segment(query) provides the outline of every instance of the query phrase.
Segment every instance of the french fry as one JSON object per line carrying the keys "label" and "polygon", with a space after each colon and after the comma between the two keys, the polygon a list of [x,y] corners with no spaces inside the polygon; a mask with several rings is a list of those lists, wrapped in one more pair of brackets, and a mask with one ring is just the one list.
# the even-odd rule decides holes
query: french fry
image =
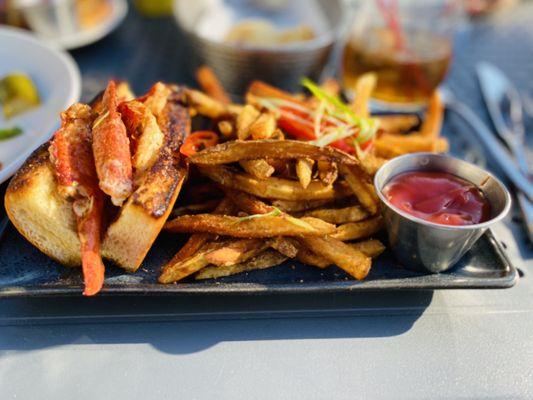
{"label": "french fry", "polygon": [[200,271],[195,277],[196,280],[211,279],[233,275],[244,272],[255,270],[270,268],[281,264],[288,259],[287,257],[273,250],[267,250],[248,261],[238,264],[225,267],[207,267]]}
{"label": "french fry", "polygon": [[227,168],[219,166],[215,167],[201,167],[202,173],[221,185],[229,188],[243,191],[261,198],[265,198],[297,201],[306,200],[330,200],[345,197],[350,195],[350,190],[344,186],[338,185],[326,187],[317,181],[312,181],[306,189],[302,188],[298,182],[289,180],[271,177],[264,180],[257,179],[247,174],[232,172]]}
{"label": "french fry", "polygon": [[348,243],[348,245],[357,250],[368,256],[368,257],[375,258],[382,254],[385,249],[385,247],[382,242],[374,238],[369,240],[361,241],[360,242]]}
{"label": "french fry", "polygon": [[258,179],[266,179],[270,177],[275,171],[274,167],[269,164],[265,159],[254,159],[250,160],[243,160],[239,162],[242,168],[251,175]]}
{"label": "french fry", "polygon": [[264,82],[256,80],[251,83],[247,91],[246,98],[247,103],[254,103],[257,97],[262,98],[274,98],[286,100],[304,106],[306,105],[305,101],[289,93],[268,84]]}
{"label": "french fry", "polygon": [[325,206],[331,203],[331,199],[327,199],[323,200],[309,200],[299,201],[277,200],[272,201],[272,205],[288,213],[301,212],[310,210]]}
{"label": "french fry", "polygon": [[284,140],[285,138],[284,132],[279,129],[275,129],[275,130],[271,136],[270,139],[275,140]]}
{"label": "french fry", "polygon": [[166,223],[164,228],[168,231],[178,233],[198,233],[203,232],[242,238],[266,238],[278,236],[298,236],[302,235],[317,236],[322,236],[335,232],[335,226],[326,222],[312,217],[296,218],[285,215],[276,216],[264,215],[258,218],[253,216],[240,218],[238,217],[207,214],[197,214],[178,217]]}
{"label": "french fry", "polygon": [[358,280],[364,279],[368,274],[371,267],[371,258],[367,256],[360,251],[355,249],[339,240],[328,236],[322,237],[314,237],[307,236],[297,239],[307,247],[312,249],[317,254],[323,257],[341,268],[351,276]]}
{"label": "french fry", "polygon": [[328,186],[334,183],[338,176],[338,168],[335,162],[319,160],[317,163],[318,174],[319,178],[323,183],[324,185]]}
{"label": "french fry", "polygon": [[369,213],[366,210],[359,206],[349,206],[351,207],[328,209],[319,209],[308,211],[304,214],[306,216],[318,218],[330,223],[337,224],[342,224],[350,222],[356,222],[361,221],[369,217]]}
{"label": "french fry", "polygon": [[209,66],[203,65],[197,69],[196,74],[196,78],[200,86],[205,93],[209,95],[213,98],[223,103],[230,103],[231,101],[229,96],[224,89],[218,78],[214,72]]}
{"label": "french fry", "polygon": [[322,160],[335,162],[346,165],[358,165],[359,161],[354,157],[329,146],[323,147],[316,146],[305,142],[294,140],[254,140],[252,141],[231,141],[207,148],[189,157],[189,161],[195,164],[208,165],[226,164],[245,160],[262,158],[283,159],[298,159],[307,158],[315,160]]}
{"label": "french fry", "polygon": [[197,272],[208,265],[209,263],[204,256],[204,252],[200,251],[192,256],[183,260],[181,260],[174,264],[172,269],[168,269],[164,270],[158,279],[159,283],[169,283],[176,282],[183,279],[188,276],[193,274]]}
{"label": "french fry", "polygon": [[184,92],[186,98],[189,106],[196,110],[200,114],[209,118],[216,119],[231,116],[237,116],[242,112],[243,106],[232,104],[225,104],[199,91],[191,89],[185,89]]}
{"label": "french fry", "polygon": [[248,132],[252,139],[257,140],[265,139],[269,139],[273,136],[276,131],[277,127],[277,123],[274,114],[270,112],[263,112],[249,127]]}
{"label": "french fry", "polygon": [[243,239],[241,240],[233,241],[224,246],[210,252],[205,255],[205,259],[211,264],[217,265],[218,267],[228,266],[243,262],[255,256],[264,250],[269,247],[269,243],[256,239]]}
{"label": "french fry", "polygon": [[255,256],[268,247],[268,244],[251,243],[258,240],[244,240],[225,242],[213,242],[205,244],[194,254],[187,258],[177,263],[175,268],[164,270],[158,281],[164,283],[176,282],[198,271],[212,263],[224,267],[232,265],[236,262],[244,262]]}
{"label": "french fry", "polygon": [[253,196],[247,193],[241,191],[224,188],[223,190],[228,197],[234,203],[236,207],[245,212],[249,214],[266,214],[276,210],[275,208],[266,204],[260,200]]}
{"label": "french fry", "polygon": [[301,185],[304,189],[308,187],[311,181],[312,177],[313,170],[314,160],[307,158],[302,159],[298,159],[296,162],[296,173],[298,177],[299,181]]}
{"label": "french fry", "polygon": [[416,128],[420,124],[420,120],[418,116],[414,114],[397,114],[393,115],[384,115],[374,116],[375,119],[377,119],[379,126],[379,130],[385,133],[394,134],[404,134],[409,132]]}
{"label": "french fry", "polygon": [[374,73],[365,73],[359,77],[356,83],[355,88],[355,97],[351,107],[355,114],[360,117],[365,118],[369,117],[370,113],[369,114],[368,104],[371,94],[374,89],[377,82],[377,75]]}
{"label": "french fry", "polygon": [[337,227],[337,232],[331,235],[331,237],[344,241],[355,240],[371,236],[381,230],[383,226],[382,218],[380,216],[372,218],[363,221],[355,222],[351,222],[343,224]]}
{"label": "french fry", "polygon": [[444,107],[439,93],[436,89],[432,95],[429,101],[427,111],[425,117],[419,132],[421,136],[435,138],[439,136],[441,129],[443,120],[444,112]]}
{"label": "french fry", "polygon": [[435,138],[418,134],[400,135],[395,135],[385,134],[376,139],[374,146],[376,155],[380,157],[389,158],[395,157],[403,154],[419,152],[446,152],[448,145],[446,138]]}
{"label": "french fry", "polygon": [[[385,246],[380,241],[375,239],[368,240],[352,243],[345,243],[354,249],[360,251],[367,256],[373,258],[377,257],[385,250]],[[301,246],[297,255],[297,259],[302,262],[302,263],[320,268],[326,268],[334,264],[330,261],[318,255],[309,249],[303,246]]]}
{"label": "french fry", "polygon": [[258,119],[260,115],[260,111],[252,105],[245,105],[241,113],[237,117],[236,121],[237,135],[238,140],[244,140],[248,138],[250,134],[249,130],[253,123]]}
{"label": "french fry", "polygon": [[363,179],[362,178],[360,172],[354,168],[343,165],[341,165],[340,170],[349,186],[359,201],[367,210],[372,215],[377,213],[378,209],[379,201],[372,185]]}
{"label": "french fry", "polygon": [[[164,283],[174,282],[182,279],[204,267],[200,258],[183,265],[183,261],[191,257],[200,250],[211,237],[213,236],[207,233],[198,233],[190,236],[188,240],[182,248],[178,252],[163,268],[162,273],[159,278],[159,282]],[[235,207],[231,201],[226,198],[221,201],[214,211],[215,214],[220,214],[224,215],[233,213]]]}
{"label": "french fry", "polygon": [[295,258],[298,252],[298,248],[295,243],[293,239],[285,237],[278,237],[271,239],[268,243],[272,248],[276,250],[280,253],[290,258]]}
{"label": "french fry", "polygon": [[233,125],[230,121],[226,120],[225,120],[218,122],[218,128],[221,134],[226,138],[231,138],[235,135],[235,130]]}
{"label": "french fry", "polygon": [[374,176],[377,171],[381,166],[387,162],[387,159],[380,157],[368,152],[363,155],[361,151],[357,151],[359,159],[361,163],[361,167],[369,176]]}
{"label": "french fry", "polygon": [[324,269],[332,265],[331,261],[323,257],[318,255],[311,250],[305,246],[301,245],[296,256],[297,259],[304,264],[312,266],[319,268]]}

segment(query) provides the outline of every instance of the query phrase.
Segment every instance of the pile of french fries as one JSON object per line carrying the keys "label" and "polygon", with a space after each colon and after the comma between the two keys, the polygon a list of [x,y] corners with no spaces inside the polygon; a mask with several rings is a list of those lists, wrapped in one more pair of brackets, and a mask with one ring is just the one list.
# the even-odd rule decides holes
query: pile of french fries
{"label": "pile of french fries", "polygon": [[[322,146],[289,137],[280,124],[279,115],[258,103],[258,95],[274,93],[304,104],[313,104],[314,98],[286,93],[260,82],[252,83],[244,104],[233,104],[210,68],[202,67],[196,75],[202,90],[185,89],[185,97],[191,113],[206,121],[217,135],[219,143],[188,155],[189,178],[179,202],[165,226],[166,231],[191,235],[174,257],[164,266],[159,281],[163,283],[176,282],[193,275],[197,279],[211,279],[276,266],[291,258],[315,268],[328,268],[334,264],[359,281],[368,275],[373,259],[384,251],[384,245],[374,237],[382,228],[378,199],[372,184],[373,175],[387,159],[406,153],[422,151],[441,152],[447,150],[447,141],[439,136],[444,110],[438,94],[433,95],[423,122],[417,115],[373,116],[379,123],[372,145],[363,150],[356,148],[353,155],[330,146]],[[376,82],[374,75],[365,75],[357,82],[357,96],[349,106],[359,116],[370,119],[368,101]],[[338,96],[339,84],[330,78],[321,84],[322,91]]]}

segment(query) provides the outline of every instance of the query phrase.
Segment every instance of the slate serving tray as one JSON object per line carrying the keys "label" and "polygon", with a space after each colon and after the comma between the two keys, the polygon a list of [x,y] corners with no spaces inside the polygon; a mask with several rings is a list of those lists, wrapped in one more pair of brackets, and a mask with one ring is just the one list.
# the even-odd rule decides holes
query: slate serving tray
{"label": "slate serving tray", "polygon": [[[179,283],[164,285],[156,282],[162,265],[171,258],[180,245],[178,236],[163,233],[158,239],[137,274],[129,274],[118,268],[111,266],[107,268],[105,286],[100,295],[129,295],[230,294],[255,294],[279,292],[290,293],[320,293],[367,290],[480,288],[505,288],[513,286],[518,278],[517,270],[510,264],[490,230],[475,245],[452,270],[440,274],[430,275],[406,269],[397,262],[388,251],[375,260],[369,276],[363,281],[355,281],[336,266],[323,270],[303,265],[294,261],[288,261],[277,267],[211,280],[198,281],[190,278]],[[82,281],[80,269],[63,267],[43,254],[23,238],[13,226],[9,224],[0,243],[0,297],[52,296],[81,295]]]}

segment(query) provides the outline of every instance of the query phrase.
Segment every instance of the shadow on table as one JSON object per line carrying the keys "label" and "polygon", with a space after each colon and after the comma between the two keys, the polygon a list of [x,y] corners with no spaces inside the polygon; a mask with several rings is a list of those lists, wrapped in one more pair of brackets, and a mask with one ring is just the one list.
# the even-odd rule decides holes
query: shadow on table
{"label": "shadow on table", "polygon": [[24,351],[66,345],[117,344],[148,343],[163,352],[171,354],[187,354],[204,350],[221,342],[234,341],[387,337],[401,335],[410,329],[431,302],[433,291],[404,291],[381,293],[360,293],[320,296],[290,295],[276,296],[178,297],[112,298],[84,299],[77,298],[49,299],[4,300],[0,306],[0,353],[9,350]]}

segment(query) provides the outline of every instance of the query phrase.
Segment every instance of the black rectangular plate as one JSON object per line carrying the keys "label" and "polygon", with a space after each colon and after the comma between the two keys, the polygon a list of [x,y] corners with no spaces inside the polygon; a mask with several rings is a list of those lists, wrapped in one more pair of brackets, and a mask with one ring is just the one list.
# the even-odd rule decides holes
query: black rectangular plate
{"label": "black rectangular plate", "polygon": [[[106,281],[102,294],[176,295],[183,294],[255,294],[280,292],[287,293],[322,293],[367,290],[410,289],[491,288],[505,288],[513,286],[518,277],[516,269],[510,264],[491,232],[487,232],[452,270],[439,274],[426,274],[403,268],[387,251],[374,261],[370,275],[363,281],[355,281],[335,266],[322,270],[290,261],[276,267],[213,280],[197,281],[191,278],[177,284],[162,285],[156,282],[162,265],[169,260],[179,247],[176,236],[161,234],[138,272],[131,275],[116,267],[109,267],[106,272]],[[0,297],[51,296],[80,295],[82,290],[81,270],[74,268],[65,268],[47,257],[29,243],[10,224],[0,242]]]}

